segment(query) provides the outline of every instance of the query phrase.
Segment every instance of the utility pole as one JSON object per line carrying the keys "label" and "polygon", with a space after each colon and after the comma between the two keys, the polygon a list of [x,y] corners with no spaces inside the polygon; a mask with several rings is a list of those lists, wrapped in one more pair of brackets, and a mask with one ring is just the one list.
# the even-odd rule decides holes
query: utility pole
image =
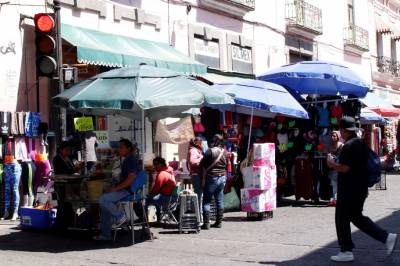
{"label": "utility pole", "polygon": [[[64,92],[64,86],[63,67],[62,48],[61,25],[61,4],[59,0],[54,0],[53,2],[54,6],[53,6],[55,17],[56,33],[56,37],[57,57],[57,63],[58,89],[58,93]],[[61,139],[66,136],[66,109],[62,107],[60,109],[60,120],[59,118],[60,125],[58,134],[58,138]]]}

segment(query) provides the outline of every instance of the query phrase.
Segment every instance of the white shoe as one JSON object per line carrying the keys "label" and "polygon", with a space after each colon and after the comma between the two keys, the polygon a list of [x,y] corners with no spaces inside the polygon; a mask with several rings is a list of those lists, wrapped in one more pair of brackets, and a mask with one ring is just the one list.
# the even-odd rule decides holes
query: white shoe
{"label": "white shoe", "polygon": [[17,220],[19,216],[18,217],[18,212],[14,212],[12,216],[11,221],[16,221]]}
{"label": "white shoe", "polygon": [[331,257],[331,261],[338,262],[350,262],[354,261],[354,256],[352,252],[339,252],[338,255],[334,256]]}
{"label": "white shoe", "polygon": [[389,257],[392,253],[396,244],[397,238],[397,234],[392,233],[391,232],[388,236],[385,244],[387,249],[387,254]]}
{"label": "white shoe", "polygon": [[115,222],[112,227],[113,229],[117,229],[118,228],[122,225],[127,221],[127,218],[125,216],[124,214],[124,216]]}

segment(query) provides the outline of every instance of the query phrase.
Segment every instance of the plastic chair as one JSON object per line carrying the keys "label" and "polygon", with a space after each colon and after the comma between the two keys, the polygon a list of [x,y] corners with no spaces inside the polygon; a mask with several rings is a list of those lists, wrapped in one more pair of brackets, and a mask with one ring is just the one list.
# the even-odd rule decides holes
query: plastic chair
{"label": "plastic chair", "polygon": [[171,195],[168,200],[168,203],[163,205],[161,208],[160,222],[166,219],[167,223],[172,220],[174,223],[178,223],[178,221],[174,214],[179,204],[179,195],[181,191],[181,189],[180,185],[176,185]]}
{"label": "plastic chair", "polygon": [[[147,181],[147,177],[145,171],[140,171],[135,179],[135,180],[131,187],[131,191],[135,191],[135,192],[121,200],[118,204],[119,209],[121,209],[124,213],[127,218],[127,220],[124,224],[117,228],[113,228],[114,232],[114,243],[117,236],[117,232],[125,227],[131,230],[132,244],[135,244],[135,233],[134,226],[142,226],[143,233],[146,233],[146,228],[150,236],[150,239],[153,240],[152,234],[150,230],[150,225],[149,225],[145,209],[144,200],[144,188]],[[141,208],[142,208],[143,220],[139,221],[140,222],[135,222],[135,217],[134,204],[139,203]]]}

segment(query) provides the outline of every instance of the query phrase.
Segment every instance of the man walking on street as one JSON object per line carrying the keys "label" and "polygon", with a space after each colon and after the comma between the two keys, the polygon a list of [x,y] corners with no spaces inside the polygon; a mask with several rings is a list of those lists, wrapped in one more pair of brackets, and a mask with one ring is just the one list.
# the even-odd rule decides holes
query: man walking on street
{"label": "man walking on street", "polygon": [[353,223],[359,229],[373,238],[385,244],[387,249],[387,254],[391,255],[395,246],[397,238],[397,234],[389,233],[381,228],[370,219],[362,214],[364,203],[368,195],[368,177],[367,166],[369,148],[363,140],[357,137],[357,133],[360,129],[356,127],[355,119],[351,117],[343,117],[339,123],[341,135],[345,142],[338,160],[329,155],[327,162],[329,167],[338,172],[338,182],[337,201],[335,217],[336,228],[340,250],[339,254],[331,257],[331,260],[337,262],[350,262],[354,260],[354,256],[352,252],[354,245],[352,241],[350,223]]}

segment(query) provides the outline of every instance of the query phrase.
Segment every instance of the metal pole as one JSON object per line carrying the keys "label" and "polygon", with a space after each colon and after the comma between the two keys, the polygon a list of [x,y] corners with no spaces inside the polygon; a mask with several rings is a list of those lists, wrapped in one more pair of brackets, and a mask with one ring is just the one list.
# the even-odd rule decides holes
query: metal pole
{"label": "metal pole", "polygon": [[36,82],[36,105],[37,103],[36,108],[37,112],[40,113],[40,86],[39,82],[40,80],[38,75],[38,71],[37,73]]}
{"label": "metal pole", "polygon": [[252,107],[252,109],[250,123],[249,136],[247,150],[247,156],[249,155],[250,147],[251,138],[252,134],[253,119],[254,113],[254,107]]}
{"label": "metal pole", "polygon": [[[62,57],[62,50],[61,27],[61,5],[59,0],[55,0],[53,1],[54,5],[55,21],[56,36],[55,34],[56,39],[57,55],[57,65],[58,87],[58,92],[60,93],[64,91],[64,84],[62,66],[63,62]],[[66,135],[66,109],[64,108],[60,108],[60,121],[59,138],[64,138]]]}

